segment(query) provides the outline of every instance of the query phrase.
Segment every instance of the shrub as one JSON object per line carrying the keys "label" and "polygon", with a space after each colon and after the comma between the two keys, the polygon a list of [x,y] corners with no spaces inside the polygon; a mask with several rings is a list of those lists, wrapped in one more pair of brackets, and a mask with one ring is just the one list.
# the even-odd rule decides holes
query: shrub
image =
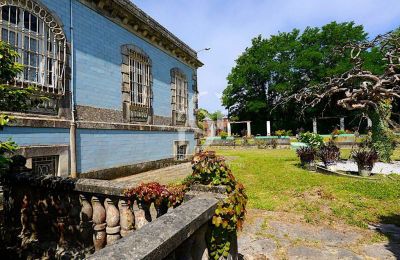
{"label": "shrub", "polygon": [[227,140],[228,134],[228,133],[224,131],[221,131],[219,135],[220,135],[221,139],[225,140],[226,138]]}
{"label": "shrub", "polygon": [[315,133],[305,132],[307,133],[301,133],[299,137],[299,141],[302,142],[315,149],[317,149],[323,145],[324,144],[323,139],[324,138],[320,135]]}
{"label": "shrub", "polygon": [[210,231],[207,235],[207,243],[210,259],[221,259],[227,257],[230,249],[230,240],[236,236],[236,231],[241,229],[244,221],[246,211],[247,197],[244,190],[244,186],[236,180],[231,171],[226,164],[223,158],[215,155],[215,152],[210,151],[200,153],[194,156],[193,161],[193,172],[191,181],[205,185],[224,185],[226,188],[226,199],[219,202],[212,220],[212,227]]}
{"label": "shrub", "polygon": [[361,147],[356,150],[352,152],[351,156],[358,165],[371,171],[374,165],[378,160],[378,154],[374,149],[364,148],[366,147]]}
{"label": "shrub", "polygon": [[292,130],[287,130],[285,133],[286,136],[293,136],[293,134]]}
{"label": "shrub", "polygon": [[277,130],[276,132],[275,130],[275,135],[279,137],[283,136],[287,133],[286,132],[285,130]]}
{"label": "shrub", "polygon": [[317,154],[318,154],[318,156],[325,165],[329,165],[333,164],[339,160],[340,156],[340,150],[332,141],[320,147],[320,149]]}

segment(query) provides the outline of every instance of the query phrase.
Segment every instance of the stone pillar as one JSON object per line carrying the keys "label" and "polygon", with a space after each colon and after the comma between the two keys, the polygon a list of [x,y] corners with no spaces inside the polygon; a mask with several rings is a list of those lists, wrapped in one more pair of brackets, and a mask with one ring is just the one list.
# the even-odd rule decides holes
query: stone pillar
{"label": "stone pillar", "polygon": [[249,121],[247,121],[247,137],[251,137],[251,122]]}
{"label": "stone pillar", "polygon": [[227,123],[227,128],[228,136],[231,136],[231,125],[229,121]]}
{"label": "stone pillar", "polygon": [[106,230],[107,237],[106,242],[107,240],[107,245],[109,245],[113,243],[117,240],[121,238],[120,233],[121,228],[120,227],[119,223],[120,219],[120,213],[119,211],[112,200],[108,198],[106,198],[104,204],[106,212],[106,221],[107,225]]}
{"label": "stone pillar", "polygon": [[317,134],[317,120],[314,116],[313,121],[313,133]]}
{"label": "stone pillar", "polygon": [[135,219],[132,211],[129,207],[128,202],[125,200],[120,200],[118,205],[120,216],[120,221],[121,231],[120,233],[122,237],[124,237],[134,230],[135,224]]}
{"label": "stone pillar", "polygon": [[214,137],[215,135],[215,123],[212,121],[210,121],[210,137]]}
{"label": "stone pillar", "polygon": [[340,118],[340,130],[345,131],[345,118],[341,117],[343,118]]}
{"label": "stone pillar", "polygon": [[267,136],[271,136],[271,126],[270,121],[267,121],[266,126],[267,124]]}
{"label": "stone pillar", "polygon": [[107,224],[105,223],[106,217],[106,213],[104,208],[97,197],[92,197],[93,217],[94,231],[93,238],[93,242],[95,249],[95,251],[98,251],[106,246],[106,233],[105,229]]}

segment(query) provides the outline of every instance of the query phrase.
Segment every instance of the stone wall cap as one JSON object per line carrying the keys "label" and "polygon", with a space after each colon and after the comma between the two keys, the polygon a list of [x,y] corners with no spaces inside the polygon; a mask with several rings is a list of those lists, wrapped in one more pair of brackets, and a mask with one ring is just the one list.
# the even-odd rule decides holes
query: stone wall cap
{"label": "stone wall cap", "polygon": [[197,197],[170,211],[166,214],[144,226],[140,229],[124,238],[119,240],[114,244],[103,249],[90,256],[88,259],[103,259],[107,260],[114,259],[164,259],[188,238],[197,230],[211,219],[217,206],[218,199],[210,197]]}

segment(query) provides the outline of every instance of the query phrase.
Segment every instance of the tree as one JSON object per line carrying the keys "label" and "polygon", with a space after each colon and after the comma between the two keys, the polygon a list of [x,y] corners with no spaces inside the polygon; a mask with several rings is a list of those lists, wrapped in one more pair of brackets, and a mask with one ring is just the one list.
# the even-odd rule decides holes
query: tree
{"label": "tree", "polygon": [[[322,83],[325,78],[340,74],[350,69],[352,65],[347,56],[339,55],[333,50],[350,42],[363,42],[368,38],[362,26],[356,25],[352,22],[344,23],[333,22],[320,28],[307,27],[302,33],[297,29],[287,32],[282,32],[265,39],[259,36],[252,40],[252,46],[246,49],[244,53],[236,60],[236,65],[228,76],[228,85],[223,93],[222,102],[229,112],[229,116],[238,116],[240,120],[252,120],[254,132],[265,131],[265,120],[271,120],[275,129],[295,129],[301,127],[303,122],[310,122],[313,117],[323,115],[327,116],[334,115],[350,115],[346,109],[333,110],[334,101],[308,108],[300,114],[300,106],[295,102],[287,102],[281,106],[277,106],[285,96],[295,93],[307,85]],[[367,56],[367,64],[372,71],[380,70],[382,65],[380,53],[376,52],[362,53]]]}
{"label": "tree", "polygon": [[[395,123],[390,121],[393,100],[400,99],[400,34],[398,29],[397,31],[378,36],[371,41],[357,42],[350,42],[337,50],[338,55],[346,57],[350,54],[349,60],[353,66],[350,69],[340,75],[329,78],[322,84],[311,84],[303,88],[297,93],[289,97],[293,97],[305,108],[313,107],[329,99],[335,99],[337,105],[347,110],[360,110],[369,116],[372,122],[372,147],[378,151],[381,160],[385,161],[389,161],[395,147],[395,136],[390,128],[390,124],[395,125]],[[383,57],[384,65],[378,69],[371,69],[366,63],[369,57],[368,53],[374,55]]]}
{"label": "tree", "polygon": [[210,113],[209,115],[210,119],[214,121],[221,120],[224,116],[224,114],[219,110],[215,111],[214,113]]}
{"label": "tree", "polygon": [[[0,111],[24,111],[29,108],[30,104],[29,100],[31,95],[35,93],[34,87],[30,87],[23,89],[15,88],[7,84],[14,79],[18,74],[22,72],[23,67],[15,61],[18,59],[18,53],[11,48],[7,43],[0,41]],[[9,156],[8,155],[13,153],[18,147],[16,143],[9,139],[5,141],[0,141],[0,170],[6,168],[10,162]],[[4,126],[6,126],[12,118],[8,115],[0,114],[0,131],[2,131]]]}

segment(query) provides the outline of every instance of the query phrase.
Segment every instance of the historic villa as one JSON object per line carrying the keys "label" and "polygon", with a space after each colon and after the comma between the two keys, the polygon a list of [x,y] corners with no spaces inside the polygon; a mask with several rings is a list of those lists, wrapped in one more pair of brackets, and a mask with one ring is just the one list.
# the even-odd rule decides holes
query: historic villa
{"label": "historic villa", "polygon": [[128,0],[0,0],[1,31],[0,40],[9,42],[20,54],[19,63],[24,64],[24,70],[12,84],[17,87],[36,86],[48,97],[44,102],[36,102],[34,108],[28,113],[11,113],[16,117],[12,124],[1,132],[3,138],[11,137],[21,148],[21,154],[28,158],[27,166],[32,168],[37,173],[63,176],[80,174],[84,176],[108,179],[137,171],[186,159],[193,153],[197,144],[195,117],[197,106],[197,94],[196,69],[203,65],[197,58],[197,53]]}

